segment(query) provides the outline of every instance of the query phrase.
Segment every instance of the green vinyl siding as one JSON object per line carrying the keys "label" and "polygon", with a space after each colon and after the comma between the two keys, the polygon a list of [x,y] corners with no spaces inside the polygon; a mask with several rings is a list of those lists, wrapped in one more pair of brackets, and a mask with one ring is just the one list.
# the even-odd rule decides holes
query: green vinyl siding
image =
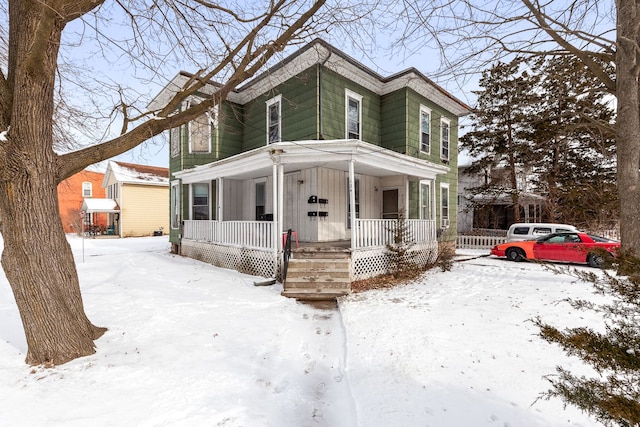
{"label": "green vinyl siding", "polygon": [[[436,223],[440,228],[440,183],[449,184],[449,206],[450,230],[455,230],[457,219],[457,186],[458,117],[408,87],[380,95],[319,64],[315,64],[282,83],[269,87],[268,91],[240,105],[226,101],[221,104],[218,128],[212,131],[211,153],[189,154],[188,129],[186,125],[181,128],[180,156],[170,157],[170,168],[173,172],[212,162],[243,152],[265,146],[267,142],[267,102],[279,96],[280,104],[280,136],[282,141],[318,140],[338,140],[346,138],[346,89],[360,97],[360,140],[397,152],[449,167],[450,171],[443,175],[438,175],[434,183]],[[429,109],[431,115],[430,154],[420,152],[420,105]],[[408,218],[419,218],[419,181],[409,177],[407,200]],[[449,162],[440,159],[441,147],[441,121],[443,117],[450,120]],[[188,218],[188,186],[182,186],[183,218]]]}
{"label": "green vinyl siding", "polygon": [[408,122],[410,119],[410,114],[408,111],[406,91],[404,89],[382,96],[381,133],[382,146],[393,151],[410,155],[416,154],[407,150]]}
{"label": "green vinyl siding", "polygon": [[267,144],[266,117],[266,102],[278,95],[281,95],[281,141],[312,140],[318,138],[317,123],[317,95],[316,68],[312,67],[281,84],[268,93],[258,97],[245,105],[244,124],[243,151],[254,149]]}
{"label": "green vinyl siding", "polygon": [[420,188],[419,181],[408,181],[408,194],[409,206],[407,214],[408,219],[419,219],[419,192]]}
{"label": "green vinyl siding", "polygon": [[[189,153],[189,147],[188,124],[180,126],[180,146],[178,156],[170,156],[169,167],[172,173],[179,170],[188,169],[198,165],[206,164],[237,154],[241,152],[242,130],[242,124],[237,118],[241,116],[242,112],[241,106],[225,102],[221,104],[218,116],[218,127],[211,127],[211,151],[207,153]],[[170,131],[170,138],[174,135]]]}
{"label": "green vinyl siding", "polygon": [[323,68],[320,79],[322,104],[321,133],[325,139],[346,139],[346,110],[345,89],[349,89],[362,97],[361,107],[361,140],[380,146],[380,125],[381,101],[380,96],[354,83],[332,71]]}
{"label": "green vinyl siding", "polygon": [[[441,145],[441,118],[450,119],[449,164],[453,165],[457,163],[457,154],[458,150],[457,139],[457,133],[458,121],[456,116],[434,103],[423,97],[411,89],[407,89],[407,154],[425,160],[438,164],[444,164],[440,157]],[[428,155],[420,151],[420,126],[419,117],[421,104],[431,110],[431,147],[430,154]]]}

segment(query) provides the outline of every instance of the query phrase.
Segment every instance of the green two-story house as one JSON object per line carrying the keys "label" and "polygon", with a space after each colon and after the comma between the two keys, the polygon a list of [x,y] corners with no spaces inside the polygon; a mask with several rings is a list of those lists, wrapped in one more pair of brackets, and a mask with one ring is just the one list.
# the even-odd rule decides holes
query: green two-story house
{"label": "green two-story house", "polygon": [[[199,118],[170,132],[171,212],[170,237],[174,251],[224,267],[266,277],[280,278],[283,265],[283,232],[293,230],[294,247],[317,244],[347,247],[350,254],[350,276],[353,281],[383,273],[387,270],[386,245],[393,237],[392,230],[402,212],[411,231],[416,260],[427,263],[437,252],[437,236],[444,240],[456,226],[458,117],[468,113],[468,107],[415,69],[409,69],[385,78],[322,40],[315,40],[233,92],[221,103]],[[152,107],[162,107],[161,102],[188,82],[191,75],[180,72],[152,103]],[[211,84],[205,92],[214,93],[215,85]]]}

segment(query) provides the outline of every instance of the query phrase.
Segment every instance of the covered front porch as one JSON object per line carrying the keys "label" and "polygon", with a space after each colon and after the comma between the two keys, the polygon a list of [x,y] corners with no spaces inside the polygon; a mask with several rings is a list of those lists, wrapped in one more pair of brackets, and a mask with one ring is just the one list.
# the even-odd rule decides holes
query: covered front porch
{"label": "covered front porch", "polygon": [[355,140],[281,142],[177,173],[177,181],[172,182],[172,193],[182,191],[188,194],[172,194],[172,203],[181,200],[189,203],[186,210],[172,205],[172,212],[183,212],[183,220],[172,222],[179,225],[179,246],[181,254],[221,266],[261,276],[282,279],[284,235],[289,228],[294,232],[293,247],[338,246],[347,249],[350,261],[350,280],[356,280],[382,274],[388,270],[387,244],[393,242],[399,217],[404,214],[409,218],[404,221],[411,237],[416,262],[427,264],[437,253],[437,233],[435,191],[436,175],[447,172],[448,168]]}

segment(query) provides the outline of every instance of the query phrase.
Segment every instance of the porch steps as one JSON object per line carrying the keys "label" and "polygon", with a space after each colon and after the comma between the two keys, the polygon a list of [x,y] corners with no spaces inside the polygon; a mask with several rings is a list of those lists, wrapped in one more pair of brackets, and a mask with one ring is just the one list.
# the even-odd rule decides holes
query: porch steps
{"label": "porch steps", "polygon": [[282,295],[302,300],[331,300],[350,293],[350,258],[341,251],[319,252],[315,251],[304,254],[296,251],[294,254],[295,258],[290,258]]}

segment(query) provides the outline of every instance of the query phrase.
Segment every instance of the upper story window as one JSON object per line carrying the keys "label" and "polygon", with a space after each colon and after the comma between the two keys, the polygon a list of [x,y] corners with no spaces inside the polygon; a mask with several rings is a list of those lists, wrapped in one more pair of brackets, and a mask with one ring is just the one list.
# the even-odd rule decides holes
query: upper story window
{"label": "upper story window", "polygon": [[450,142],[450,120],[443,118],[441,120],[441,159],[445,160],[449,160]]}
{"label": "upper story window", "polygon": [[348,89],[345,89],[346,126],[346,139],[361,139],[362,108],[362,96]]}
{"label": "upper story window", "polygon": [[209,153],[211,148],[211,127],[209,114],[203,114],[190,121],[188,125],[189,129],[189,149],[190,153]]}
{"label": "upper story window", "polygon": [[180,127],[176,127],[171,129],[169,134],[170,144],[170,155],[172,158],[178,156],[180,152]]}
{"label": "upper story window", "polygon": [[431,110],[421,104],[420,109],[420,151],[427,154],[430,154],[430,150],[431,124]]}
{"label": "upper story window", "polygon": [[90,182],[83,182],[82,185],[82,194],[84,198],[91,198],[92,196],[92,183]]}
{"label": "upper story window", "polygon": [[114,184],[108,186],[107,189],[107,197],[113,199],[117,199],[118,197],[118,183],[114,183]]}
{"label": "upper story window", "polygon": [[267,144],[269,144],[281,141],[281,94],[271,99],[266,102],[267,114]]}

